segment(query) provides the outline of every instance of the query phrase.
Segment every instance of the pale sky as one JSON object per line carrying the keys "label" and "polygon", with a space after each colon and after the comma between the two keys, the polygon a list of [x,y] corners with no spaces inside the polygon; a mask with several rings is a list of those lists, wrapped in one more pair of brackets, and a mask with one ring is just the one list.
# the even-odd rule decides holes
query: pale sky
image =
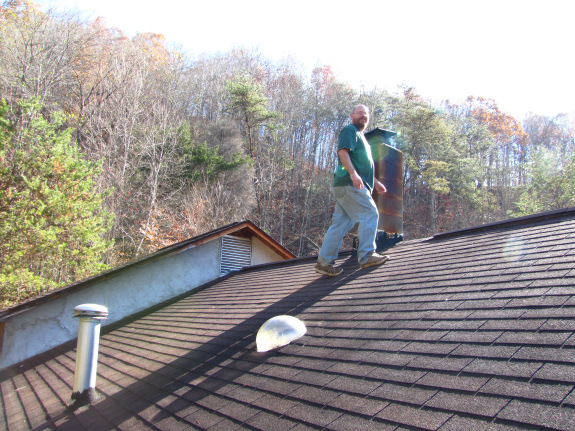
{"label": "pale sky", "polygon": [[191,57],[230,50],[239,47],[254,49],[271,60],[291,57],[309,73],[314,66],[330,65],[338,80],[350,83],[355,89],[377,87],[395,93],[401,84],[412,86],[426,99],[436,102],[446,99],[459,104],[469,95],[494,99],[500,108],[521,122],[528,111],[547,116],[568,112],[575,119],[575,38],[574,34],[575,0],[361,0],[356,2],[336,0],[292,0],[281,2],[270,0],[220,0],[214,1],[178,0],[35,0],[42,6],[51,5],[60,10],[78,10],[84,18],[104,17],[108,27],[117,27],[129,36],[150,32],[163,34],[171,45],[179,47]]}

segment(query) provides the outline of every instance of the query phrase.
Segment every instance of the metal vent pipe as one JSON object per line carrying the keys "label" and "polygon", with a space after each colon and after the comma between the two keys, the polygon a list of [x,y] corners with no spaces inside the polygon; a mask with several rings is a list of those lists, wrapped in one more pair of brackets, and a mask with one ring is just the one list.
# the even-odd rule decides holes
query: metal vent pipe
{"label": "metal vent pipe", "polygon": [[79,323],[75,371],[73,391],[72,396],[73,406],[79,406],[91,403],[97,399],[97,394],[95,388],[96,382],[98,354],[101,320],[106,319],[108,315],[108,309],[104,306],[93,304],[83,304],[74,307],[74,317],[79,317]]}

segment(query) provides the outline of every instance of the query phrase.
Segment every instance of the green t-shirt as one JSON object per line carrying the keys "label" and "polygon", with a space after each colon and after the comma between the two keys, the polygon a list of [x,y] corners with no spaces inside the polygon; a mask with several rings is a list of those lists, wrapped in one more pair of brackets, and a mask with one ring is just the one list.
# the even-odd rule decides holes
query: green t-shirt
{"label": "green t-shirt", "polygon": [[[353,124],[349,124],[348,126],[344,127],[340,133],[338,141],[338,151],[342,149],[349,149],[349,153],[351,161],[358,174],[363,180],[365,185],[371,190],[373,190],[374,184],[374,165],[370,146],[364,136],[363,132],[359,131]],[[338,165],[335,171],[333,185],[338,186],[353,185],[350,175],[342,164],[338,156]]]}

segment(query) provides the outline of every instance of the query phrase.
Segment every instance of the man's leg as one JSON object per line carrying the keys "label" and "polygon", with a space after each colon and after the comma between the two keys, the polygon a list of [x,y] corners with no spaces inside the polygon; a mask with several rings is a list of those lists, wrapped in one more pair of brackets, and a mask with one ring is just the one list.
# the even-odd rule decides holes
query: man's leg
{"label": "man's leg", "polygon": [[[337,259],[345,234],[359,221],[358,236],[358,262],[362,267],[366,267],[380,264],[388,260],[389,256],[381,256],[375,253],[377,229],[379,216],[377,208],[369,190],[365,188],[360,190],[352,186],[334,187],[334,193],[336,204],[332,222],[327,232],[318,257],[318,265],[332,266]],[[341,269],[335,273],[331,267],[326,275],[337,275],[341,273]],[[326,274],[320,271],[316,268],[318,272]]]}
{"label": "man's leg", "polygon": [[347,198],[354,201],[345,208],[349,208],[348,212],[355,221],[359,222],[358,231],[358,246],[357,255],[360,265],[366,262],[371,253],[375,251],[376,245],[375,241],[377,233],[378,222],[379,216],[377,208],[371,196],[370,191],[366,188],[360,190],[353,188]]}
{"label": "man's leg", "polygon": [[340,201],[344,193],[341,189],[344,187],[334,187],[334,194],[336,202],[331,224],[325,235],[323,243],[318,256],[318,262],[323,265],[333,265],[338,257],[339,253],[345,234],[352,228],[354,223],[349,217],[341,205]]}
{"label": "man's leg", "polygon": [[368,188],[358,189],[352,186],[345,186],[340,189],[345,190],[338,202],[344,210],[349,218],[352,222],[352,227],[355,222],[359,222],[358,233],[358,249],[357,251],[358,261],[362,266],[366,264],[376,247],[375,241],[377,233],[377,229],[379,216],[377,208]]}
{"label": "man's leg", "polygon": [[366,203],[365,210],[361,216],[364,220],[360,219],[358,230],[358,261],[361,267],[364,268],[382,264],[389,260],[389,256],[385,255],[381,255],[376,252],[376,241],[379,214],[375,203],[370,194],[369,197],[369,203]]}

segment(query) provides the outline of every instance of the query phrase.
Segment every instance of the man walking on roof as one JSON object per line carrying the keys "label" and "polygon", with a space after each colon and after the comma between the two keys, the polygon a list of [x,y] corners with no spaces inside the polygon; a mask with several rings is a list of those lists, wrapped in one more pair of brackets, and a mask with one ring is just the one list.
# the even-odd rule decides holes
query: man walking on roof
{"label": "man walking on roof", "polygon": [[389,260],[389,256],[376,253],[376,239],[379,216],[376,205],[371,195],[374,188],[378,194],[386,193],[386,188],[374,175],[374,165],[370,147],[363,133],[369,121],[369,109],[363,105],[357,105],[351,113],[351,123],[341,130],[338,141],[338,165],[334,174],[333,187],[333,192],[336,202],[331,224],[325,236],[323,244],[319,252],[318,259],[315,269],[317,273],[329,276],[336,276],[342,273],[343,269],[334,267],[345,234],[359,221],[358,236],[359,243],[357,253],[359,265],[363,268],[381,264]]}

